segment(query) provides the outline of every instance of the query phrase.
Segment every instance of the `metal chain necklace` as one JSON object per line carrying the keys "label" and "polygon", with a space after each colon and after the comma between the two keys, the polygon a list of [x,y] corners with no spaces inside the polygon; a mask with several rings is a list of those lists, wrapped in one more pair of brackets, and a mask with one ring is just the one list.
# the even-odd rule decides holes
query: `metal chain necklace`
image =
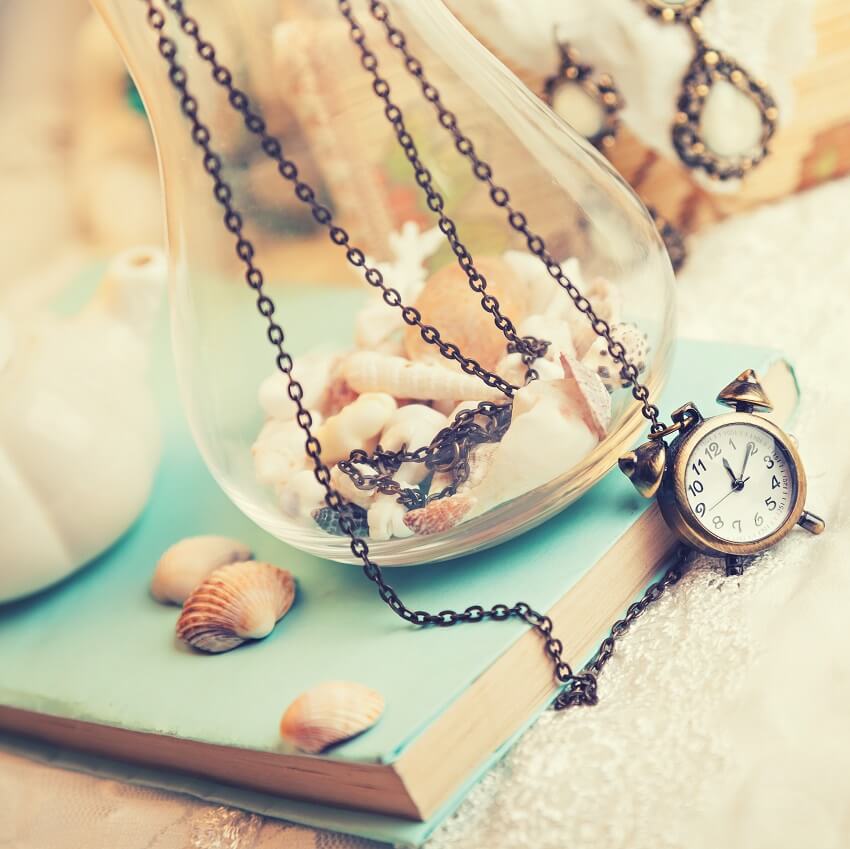
{"label": "metal chain necklace", "polygon": [[[612,655],[616,639],[681,576],[686,549],[682,547],[676,562],[613,627],[591,660],[577,673],[564,658],[564,646],[552,633],[553,620],[521,601],[514,604],[473,605],[461,611],[447,609],[436,613],[408,608],[384,578],[381,568],[371,559],[366,541],[356,532],[351,507],[332,486],[330,471],[321,458],[321,447],[312,430],[312,416],[303,403],[303,388],[292,373],[294,361],[284,346],[285,332],[275,318],[275,302],[265,293],[263,273],[255,262],[254,244],[244,235],[243,218],[234,203],[232,188],[222,175],[223,161],[213,146],[211,130],[200,120],[198,100],[189,89],[187,70],[177,57],[177,42],[165,33],[165,13],[154,0],[142,0],[170,81],[178,95],[181,110],[190,125],[191,138],[202,154],[202,165],[212,181],[213,196],[223,210],[223,225],[234,237],[236,254],[243,266],[245,282],[255,293],[257,309],[266,321],[266,335],[275,352],[275,366],[286,378],[288,395],[296,408],[296,421],[305,434],[305,451],[312,462],[315,479],[324,488],[324,504],[337,514],[339,529],[350,538],[350,550],[361,562],[364,575],[377,586],[379,597],[404,621],[421,626],[452,626],[459,623],[521,619],[541,636],[560,689],[555,709],[597,703],[596,677]],[[187,14],[183,0],[162,0],[209,69],[214,81],[226,91],[230,106],[242,116],[246,129],[259,138],[263,152],[276,163],[281,177],[293,184],[296,197],[309,207],[315,220],[326,229],[330,241],[344,250],[349,264],[362,270],[365,282],[381,291],[384,302],[400,311],[405,324],[418,327],[424,341],[437,347],[442,356],[511,398],[517,387],[488,371],[423,321],[418,310],[403,303],[399,291],[386,284],[380,271],[368,265],[363,251],[351,244],[348,232],[334,222],[330,209],[316,200],[315,190],[300,178],[296,163],[284,155],[281,142],[271,134],[245,92],[235,86],[231,71],[217,59],[215,47],[203,38],[197,20]],[[530,229],[525,214],[511,206],[509,191],[495,182],[491,166],[478,157],[473,144],[461,131],[456,116],[443,105],[439,92],[427,79],[421,62],[409,52],[404,35],[392,24],[385,4],[370,0],[370,14],[383,25],[389,43],[401,53],[407,72],[418,81],[424,98],[432,103],[441,126],[452,135],[458,152],[470,162],[474,176],[488,187],[493,204],[504,209],[509,226],[525,237],[528,250],[541,261],[554,281],[564,289],[597,335],[605,340],[610,355],[621,367],[621,374],[655,435],[667,430],[624,347],[547,250],[544,240]],[[360,52],[361,65],[372,75],[374,92],[385,104],[384,113],[393,128],[420,185],[470,284],[514,350],[520,353],[533,379],[533,361],[545,351],[545,341],[519,336],[512,322],[502,314],[497,300],[486,292],[486,281],[475,268],[472,257],[458,236],[456,224],[444,213],[442,196],[432,186],[430,173],[421,162],[398,105],[391,100],[389,84],[379,75],[377,56],[367,47],[364,31],[353,16],[349,0],[338,0],[337,5]],[[500,439],[510,421],[510,400],[503,404],[483,402],[473,410],[464,410],[430,445],[411,452],[389,452],[372,457],[355,451],[347,462],[355,485],[389,487],[385,480],[371,481],[352,464],[367,462],[383,476],[401,462],[425,462],[436,471],[450,463],[467,475],[469,451],[478,443]],[[486,426],[475,421],[483,415]]]}

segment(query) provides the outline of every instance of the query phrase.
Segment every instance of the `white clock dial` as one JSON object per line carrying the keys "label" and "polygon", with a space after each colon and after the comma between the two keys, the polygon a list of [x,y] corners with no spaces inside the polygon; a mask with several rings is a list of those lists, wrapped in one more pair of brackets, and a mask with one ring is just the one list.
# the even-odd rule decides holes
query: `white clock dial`
{"label": "white clock dial", "polygon": [[688,457],[685,478],[686,495],[690,508],[697,520],[707,531],[723,541],[735,543],[751,543],[767,537],[778,529],[788,517],[795,501],[797,483],[794,465],[785,447],[763,428],[749,424],[730,424],[714,430],[698,442]]}

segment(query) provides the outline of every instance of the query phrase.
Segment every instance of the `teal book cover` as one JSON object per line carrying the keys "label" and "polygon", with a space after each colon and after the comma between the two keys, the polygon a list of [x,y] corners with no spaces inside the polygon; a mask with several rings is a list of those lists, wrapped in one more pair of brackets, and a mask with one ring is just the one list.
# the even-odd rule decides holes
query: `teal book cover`
{"label": "teal book cover", "polygon": [[[520,621],[451,628],[418,629],[405,624],[385,608],[358,568],[321,560],[274,540],[246,519],[216,486],[199,457],[179,409],[163,332],[157,364],[165,421],[164,453],[154,492],[142,517],[115,547],[66,581],[35,596],[0,607],[0,706],[152,735],[274,755],[282,750],[277,728],[284,708],[310,685],[333,679],[361,681],[384,695],[387,710],[376,727],[332,751],[330,758],[353,766],[396,764],[529,629]],[[393,570],[390,576],[396,591],[415,609],[433,609],[524,600],[539,610],[550,610],[642,515],[648,505],[615,470],[566,511],[520,537],[489,550],[444,563]],[[178,609],[153,602],[148,589],[153,566],[165,548],[183,537],[213,532],[245,540],[258,557],[292,570],[298,581],[298,602],[268,638],[218,656],[201,656],[177,645],[173,634]],[[510,734],[455,781],[424,821],[322,805],[229,785],[210,778],[85,753],[11,734],[3,734],[2,745],[62,766],[168,788],[288,820],[399,844],[419,845],[456,806],[468,789],[547,704],[551,691],[513,726]],[[762,349],[680,341],[661,404],[663,410],[690,400],[712,412],[716,391],[745,368],[765,369],[779,355]]]}

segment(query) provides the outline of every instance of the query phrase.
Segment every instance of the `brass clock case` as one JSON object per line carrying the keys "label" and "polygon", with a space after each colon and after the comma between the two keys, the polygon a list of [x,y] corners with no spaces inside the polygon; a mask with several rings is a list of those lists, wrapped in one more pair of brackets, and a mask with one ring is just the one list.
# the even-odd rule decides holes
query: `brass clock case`
{"label": "brass clock case", "polygon": [[[804,511],[807,487],[804,468],[800,457],[791,439],[778,427],[770,421],[760,416],[742,412],[733,412],[706,419],[684,430],[669,446],[667,466],[658,495],[658,503],[668,525],[689,545],[708,554],[754,555],[774,545],[793,529]],[[796,489],[790,512],[783,523],[772,533],[761,539],[748,543],[732,542],[719,538],[707,530],[693,513],[687,499],[685,477],[691,454],[697,443],[711,433],[729,425],[737,424],[758,427],[773,437],[787,454],[795,481]]]}

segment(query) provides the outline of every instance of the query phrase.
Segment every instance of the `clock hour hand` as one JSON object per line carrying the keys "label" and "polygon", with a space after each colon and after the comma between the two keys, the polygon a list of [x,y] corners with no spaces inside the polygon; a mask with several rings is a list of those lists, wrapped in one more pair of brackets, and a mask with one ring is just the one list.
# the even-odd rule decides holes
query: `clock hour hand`
{"label": "clock hour hand", "polygon": [[728,460],[724,457],[722,462],[724,467],[728,473],[731,479],[733,487],[737,482],[738,478],[733,471],[730,464]]}

